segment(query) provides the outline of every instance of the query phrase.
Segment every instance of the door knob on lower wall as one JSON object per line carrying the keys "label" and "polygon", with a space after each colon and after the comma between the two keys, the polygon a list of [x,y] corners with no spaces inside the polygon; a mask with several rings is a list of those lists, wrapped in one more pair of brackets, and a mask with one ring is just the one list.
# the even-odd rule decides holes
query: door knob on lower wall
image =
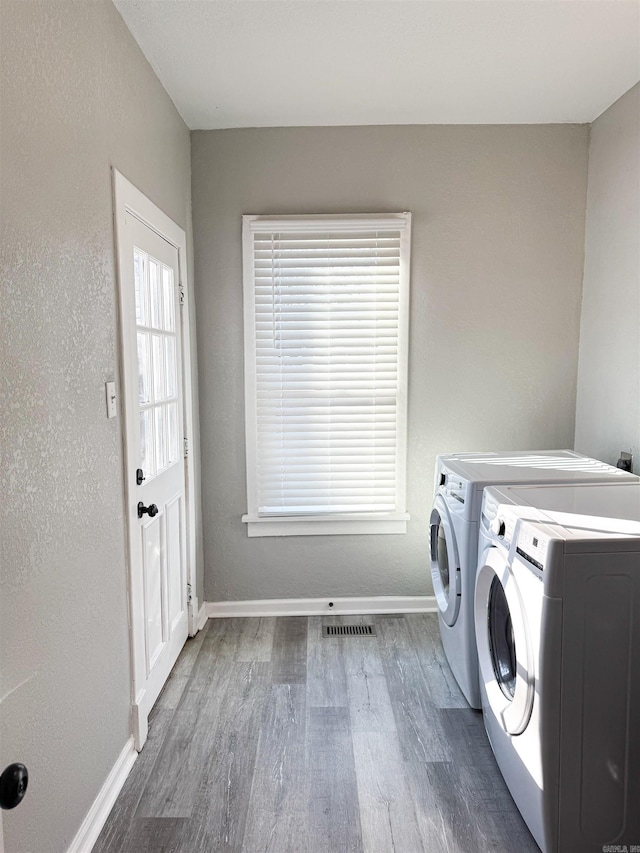
{"label": "door knob on lower wall", "polygon": [[7,810],[12,809],[20,804],[26,793],[28,782],[28,771],[25,765],[18,763],[10,764],[0,775],[0,808]]}
{"label": "door knob on lower wall", "polygon": [[137,506],[137,510],[138,518],[142,518],[144,514],[148,514],[151,518],[155,517],[158,513],[158,508],[156,504],[152,504],[148,507],[144,506],[143,502],[139,502]]}

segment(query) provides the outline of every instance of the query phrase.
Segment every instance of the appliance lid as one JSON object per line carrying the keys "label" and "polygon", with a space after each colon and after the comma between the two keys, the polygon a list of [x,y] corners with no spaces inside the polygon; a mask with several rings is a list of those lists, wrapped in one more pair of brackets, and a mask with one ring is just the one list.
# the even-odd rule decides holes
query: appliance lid
{"label": "appliance lid", "polygon": [[595,459],[590,458],[569,450],[553,450],[549,451],[461,454],[441,457],[443,467],[449,471],[478,485],[508,483],[569,482],[587,482],[603,479],[619,482],[637,482],[638,478],[634,475]]}
{"label": "appliance lid", "polygon": [[493,501],[500,505],[500,510],[507,511],[514,508],[529,507],[539,512],[539,520],[573,530],[581,530],[612,534],[640,536],[640,478],[632,482],[613,483],[551,484],[543,486],[527,485],[492,488],[489,493]]}

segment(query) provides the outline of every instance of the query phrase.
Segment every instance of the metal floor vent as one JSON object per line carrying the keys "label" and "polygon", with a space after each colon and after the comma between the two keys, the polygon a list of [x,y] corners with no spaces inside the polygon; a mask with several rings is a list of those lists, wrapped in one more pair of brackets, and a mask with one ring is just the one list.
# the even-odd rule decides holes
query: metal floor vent
{"label": "metal floor vent", "polygon": [[375,626],[368,624],[342,624],[340,625],[333,625],[323,626],[323,637],[348,636],[376,636],[376,631]]}

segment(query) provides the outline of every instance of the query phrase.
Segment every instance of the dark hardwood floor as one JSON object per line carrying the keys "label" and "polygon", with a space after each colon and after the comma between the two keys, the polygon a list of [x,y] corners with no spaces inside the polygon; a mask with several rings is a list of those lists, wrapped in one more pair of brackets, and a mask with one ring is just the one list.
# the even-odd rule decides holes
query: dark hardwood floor
{"label": "dark hardwood floor", "polygon": [[[481,714],[468,708],[446,664],[435,614],[368,617],[295,617],[212,620],[196,638],[188,641],[152,713],[148,739],[95,846],[94,853],[212,853],[219,851],[264,853],[536,853],[537,848],[510,797],[486,739]],[[345,622],[374,623],[378,636],[322,638],[322,624]]]}

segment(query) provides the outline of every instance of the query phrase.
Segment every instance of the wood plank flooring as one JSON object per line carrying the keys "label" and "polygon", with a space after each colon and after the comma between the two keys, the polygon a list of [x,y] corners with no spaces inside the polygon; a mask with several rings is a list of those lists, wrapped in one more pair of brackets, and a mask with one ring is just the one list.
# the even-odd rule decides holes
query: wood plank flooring
{"label": "wood plank flooring", "polygon": [[[353,617],[296,617],[211,620],[198,637],[188,641],[150,717],[149,737],[94,848],[94,853],[402,853],[534,853],[538,850],[509,795],[486,740],[481,714],[468,708],[448,668],[440,642],[435,614]],[[322,624],[361,621],[376,624],[377,637],[322,637]]]}

